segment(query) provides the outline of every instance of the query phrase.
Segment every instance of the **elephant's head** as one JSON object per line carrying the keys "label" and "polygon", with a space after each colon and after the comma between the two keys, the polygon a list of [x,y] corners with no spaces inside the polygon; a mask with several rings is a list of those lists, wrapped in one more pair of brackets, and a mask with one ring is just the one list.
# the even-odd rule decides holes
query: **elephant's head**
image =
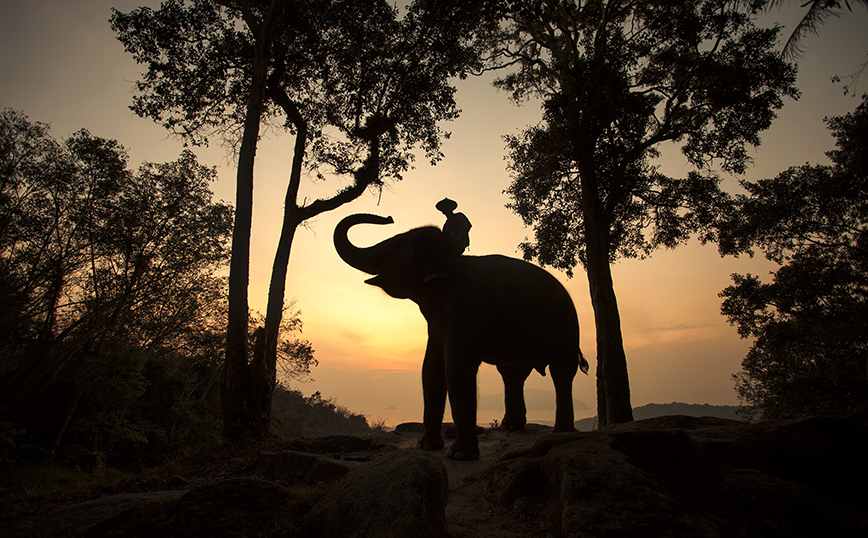
{"label": "elephant's head", "polygon": [[433,226],[421,227],[392,237],[370,247],[362,248],[353,245],[347,237],[348,229],[357,224],[393,224],[393,218],[367,214],[355,214],[345,218],[336,226],[334,234],[334,243],[339,256],[349,265],[366,273],[376,275],[365,282],[380,287],[392,297],[414,299],[426,284],[436,279],[458,277],[458,257],[441,230]]}

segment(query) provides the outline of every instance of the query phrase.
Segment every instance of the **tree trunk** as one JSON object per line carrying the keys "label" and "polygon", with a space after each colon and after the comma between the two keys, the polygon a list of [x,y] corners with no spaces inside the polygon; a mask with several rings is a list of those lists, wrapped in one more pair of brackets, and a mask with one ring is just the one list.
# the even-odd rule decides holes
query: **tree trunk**
{"label": "tree trunk", "polygon": [[[603,207],[597,183],[596,172],[590,158],[585,160],[585,166],[580,162],[582,193],[582,204],[586,250],[587,269],[591,298],[595,317],[597,353],[597,376],[598,428],[611,424],[633,421],[626,360],[620,324],[620,318],[611,274],[610,257],[610,226]],[[591,150],[586,155],[594,155]]]}
{"label": "tree trunk", "polygon": [[263,332],[262,365],[257,365],[252,388],[253,396],[251,400],[251,416],[257,419],[258,426],[252,431],[258,438],[267,434],[270,421],[272,396],[276,381],[277,346],[279,338],[279,330],[282,319],[287,271],[295,232],[299,223],[295,221],[294,212],[288,205],[285,209],[284,221],[273,265],[267,305],[265,327]]}
{"label": "tree trunk", "polygon": [[371,127],[369,135],[370,152],[364,166],[355,173],[355,185],[342,190],[329,199],[317,200],[309,206],[299,207],[297,202],[308,131],[307,123],[296,105],[279,85],[279,70],[273,80],[267,82],[266,88],[270,96],[284,111],[297,130],[295,141],[292,169],[285,199],[283,223],[271,274],[264,332],[257,334],[250,383],[247,414],[251,425],[250,432],[255,437],[261,437],[267,434],[270,421],[272,396],[276,381],[277,346],[285,296],[286,277],[295,232],[301,223],[324,212],[332,210],[359,197],[369,185],[379,180],[379,135],[386,130],[388,123]]}
{"label": "tree trunk", "polygon": [[51,444],[49,454],[53,456],[59,447],[62,439],[66,432],[69,424],[81,399],[81,393],[76,390],[71,402],[68,403],[64,411],[63,417]]}
{"label": "tree trunk", "polygon": [[626,359],[621,332],[619,313],[611,275],[611,271],[607,255],[600,260],[598,255],[592,255],[589,248],[587,269],[592,303],[595,316],[597,356],[598,426],[633,421]]}
{"label": "tree trunk", "polygon": [[253,357],[249,367],[250,393],[247,403],[248,422],[250,435],[255,439],[261,439],[267,435],[270,421],[271,404],[275,380],[275,370],[269,368],[269,362],[266,353],[266,332],[264,328],[258,328],[255,332]]}
{"label": "tree trunk", "polygon": [[247,361],[247,328],[248,312],[247,289],[249,277],[250,236],[252,219],[254,163],[262,111],[265,98],[269,59],[274,28],[283,8],[286,0],[272,0],[263,22],[259,24],[245,16],[249,28],[256,36],[250,92],[247,105],[241,147],[239,153],[236,190],[236,203],[230,266],[226,357],[221,385],[223,416],[224,421],[223,436],[225,441],[237,442],[249,435],[251,426],[247,402],[250,398],[250,379]]}
{"label": "tree trunk", "polygon": [[[262,91],[256,92],[257,77],[254,73],[254,85],[247,108],[247,115],[239,157],[237,180],[235,217],[232,240],[229,281],[227,347],[221,389],[224,425],[223,434],[225,440],[232,442],[241,440],[247,431],[246,408],[248,378],[247,357],[247,329],[248,312],[247,291],[249,272],[250,233],[252,221],[253,179],[253,168],[263,95]],[[258,57],[261,52],[257,42],[257,63],[266,63]]]}

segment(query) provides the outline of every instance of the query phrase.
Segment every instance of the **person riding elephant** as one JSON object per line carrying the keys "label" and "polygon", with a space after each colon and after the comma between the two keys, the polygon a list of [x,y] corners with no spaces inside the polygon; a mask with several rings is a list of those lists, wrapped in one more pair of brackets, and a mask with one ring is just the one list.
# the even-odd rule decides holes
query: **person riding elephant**
{"label": "person riding elephant", "polygon": [[469,245],[469,232],[472,226],[468,218],[462,213],[453,213],[458,206],[456,202],[448,198],[444,198],[434,206],[448,218],[441,229],[449,238],[457,254],[460,256]]}

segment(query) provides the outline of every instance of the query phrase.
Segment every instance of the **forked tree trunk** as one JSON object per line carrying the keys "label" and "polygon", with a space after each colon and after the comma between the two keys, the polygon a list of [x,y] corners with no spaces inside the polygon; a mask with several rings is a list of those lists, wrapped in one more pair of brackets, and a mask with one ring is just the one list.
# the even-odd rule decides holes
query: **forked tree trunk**
{"label": "forked tree trunk", "polygon": [[261,339],[261,349],[256,350],[255,357],[262,359],[262,364],[255,364],[255,372],[252,378],[252,393],[250,414],[254,421],[252,432],[255,437],[262,437],[267,434],[270,423],[273,393],[276,383],[277,346],[285,296],[286,279],[294,235],[298,226],[301,222],[298,215],[297,198],[306,143],[307,129],[303,122],[296,122],[297,131],[292,168],[284,206],[284,217],[270,280],[264,330],[257,337],[255,345],[259,348]]}
{"label": "forked tree trunk", "polygon": [[263,21],[259,24],[245,16],[248,26],[255,36],[255,44],[251,84],[238,163],[235,218],[233,231],[229,281],[229,297],[226,357],[221,385],[223,416],[224,421],[223,436],[225,441],[234,442],[242,440],[251,434],[250,412],[248,404],[251,396],[249,368],[247,361],[247,332],[248,308],[247,291],[249,276],[250,237],[252,220],[254,163],[261,117],[266,91],[267,76],[273,32],[286,0],[273,0],[270,5]]}
{"label": "forked tree trunk", "polygon": [[[364,166],[355,173],[355,184],[327,199],[319,199],[307,206],[299,207],[297,199],[301,180],[301,174],[307,138],[308,126],[299,109],[279,87],[273,85],[268,88],[272,97],[284,111],[297,129],[292,167],[284,205],[284,219],[272,269],[264,330],[257,338],[251,383],[251,393],[249,414],[254,425],[250,432],[257,438],[267,434],[270,421],[272,396],[276,381],[277,346],[285,296],[286,277],[295,232],[301,223],[324,212],[335,209],[361,196],[369,185],[377,181],[379,177],[379,131],[372,129],[370,135],[370,152]],[[264,341],[259,349],[260,337]]]}

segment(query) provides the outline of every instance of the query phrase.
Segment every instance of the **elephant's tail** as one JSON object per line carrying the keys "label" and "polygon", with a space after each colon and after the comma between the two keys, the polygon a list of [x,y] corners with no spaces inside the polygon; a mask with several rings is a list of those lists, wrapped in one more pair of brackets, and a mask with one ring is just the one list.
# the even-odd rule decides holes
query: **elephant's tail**
{"label": "elephant's tail", "polygon": [[589,369],[589,364],[587,361],[584,357],[580,349],[579,350],[579,366],[581,370],[584,374],[588,375]]}

